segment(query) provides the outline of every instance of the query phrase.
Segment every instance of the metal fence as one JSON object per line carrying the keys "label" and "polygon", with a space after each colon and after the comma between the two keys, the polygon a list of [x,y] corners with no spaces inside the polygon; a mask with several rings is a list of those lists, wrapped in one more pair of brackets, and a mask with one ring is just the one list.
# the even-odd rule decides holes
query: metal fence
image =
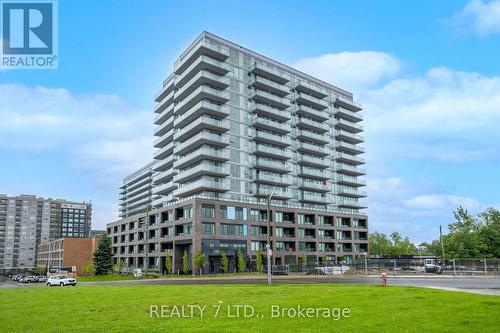
{"label": "metal fence", "polygon": [[[442,262],[438,260],[434,263],[427,263],[422,260],[402,258],[404,259],[362,259],[349,263],[344,264],[340,263],[323,265],[316,263],[281,265],[273,265],[272,268],[273,275],[375,275],[379,276],[382,272],[391,275],[402,275],[424,276],[428,275],[465,276],[500,276],[500,259],[458,259],[446,260]],[[261,271],[266,272],[268,267],[264,264]],[[253,272],[257,271],[256,267],[251,267]]]}

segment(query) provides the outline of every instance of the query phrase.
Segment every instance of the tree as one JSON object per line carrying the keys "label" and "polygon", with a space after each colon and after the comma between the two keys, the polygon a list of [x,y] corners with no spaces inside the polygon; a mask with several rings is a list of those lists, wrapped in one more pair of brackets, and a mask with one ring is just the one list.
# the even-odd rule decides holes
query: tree
{"label": "tree", "polygon": [[88,276],[93,275],[95,271],[95,268],[93,263],[91,262],[87,262],[89,263],[84,264],[82,270],[83,275]]}
{"label": "tree", "polygon": [[167,271],[168,274],[171,274],[172,270],[172,257],[171,255],[167,253],[165,257],[165,267]]}
{"label": "tree", "polygon": [[104,234],[100,239],[96,251],[94,252],[93,259],[95,270],[95,275],[106,275],[112,270],[113,266],[113,255],[111,243],[111,240],[107,234]]}
{"label": "tree", "polygon": [[408,237],[404,237],[397,232],[393,232],[388,238],[385,234],[379,232],[375,232],[369,235],[369,243],[370,251],[372,255],[384,256],[391,256],[412,255],[417,254],[417,248],[411,241]]}
{"label": "tree", "polygon": [[224,273],[228,273],[229,269],[229,262],[228,258],[223,251],[221,254],[221,268],[223,272]]}
{"label": "tree", "polygon": [[298,259],[298,264],[303,265],[306,263],[306,256],[303,254],[299,256]]}
{"label": "tree", "polygon": [[[200,276],[202,272],[202,266],[206,264],[207,263],[207,259],[205,255],[200,250],[196,250],[195,253],[193,261],[194,265],[199,268],[200,272]],[[194,269],[193,271],[193,276],[194,274]]]}
{"label": "tree", "polygon": [[260,248],[259,249],[256,254],[256,261],[257,271],[258,273],[262,273],[263,260],[262,256],[262,252]]}
{"label": "tree", "polygon": [[327,262],[327,258],[328,257],[324,256],[322,257],[321,258],[321,264],[325,266],[327,265],[328,261]]}
{"label": "tree", "polygon": [[240,250],[237,251],[238,263],[238,271],[241,272],[246,272],[246,264],[245,259]]}
{"label": "tree", "polygon": [[118,271],[119,274],[121,274],[126,265],[125,261],[122,259],[120,259],[115,266],[117,271]]}
{"label": "tree", "polygon": [[184,251],[183,258],[182,256],[183,273],[186,274],[187,274],[188,270],[188,255],[187,251]]}

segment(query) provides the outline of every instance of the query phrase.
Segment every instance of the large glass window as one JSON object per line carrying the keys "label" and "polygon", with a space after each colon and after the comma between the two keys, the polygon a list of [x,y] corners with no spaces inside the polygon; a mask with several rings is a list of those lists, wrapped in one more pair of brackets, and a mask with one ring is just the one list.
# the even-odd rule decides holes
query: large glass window
{"label": "large glass window", "polygon": [[227,224],[221,224],[221,234],[224,235],[231,235],[246,236],[248,232],[247,227],[247,225]]}
{"label": "large glass window", "polygon": [[204,218],[209,218],[214,219],[215,217],[215,207],[216,206],[212,205],[203,204],[201,208],[201,217]]}
{"label": "large glass window", "polygon": [[215,224],[213,223],[204,223],[206,222],[202,223],[202,234],[209,235],[214,235],[215,233]]}

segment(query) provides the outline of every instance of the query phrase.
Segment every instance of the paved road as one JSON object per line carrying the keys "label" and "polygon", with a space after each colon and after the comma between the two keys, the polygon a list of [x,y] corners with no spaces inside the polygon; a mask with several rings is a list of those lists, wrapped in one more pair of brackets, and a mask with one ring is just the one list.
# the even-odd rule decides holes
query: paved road
{"label": "paved road", "polygon": [[[457,277],[453,278],[443,277],[395,277],[389,276],[388,281],[388,285],[402,286],[412,286],[425,287],[457,291],[496,295],[500,295],[500,277],[478,277],[474,278],[468,277]],[[106,286],[129,285],[192,285],[215,284],[263,284],[267,283],[266,277],[250,277],[222,278],[213,277],[209,278],[190,278],[168,279],[137,280],[127,281],[99,282],[90,282],[80,283],[79,286]],[[323,283],[346,284],[370,284],[375,285],[380,283],[380,279],[376,277],[329,276],[273,276],[273,283],[278,284],[308,284]],[[0,288],[44,287],[44,284],[23,284],[10,281],[0,283]]]}

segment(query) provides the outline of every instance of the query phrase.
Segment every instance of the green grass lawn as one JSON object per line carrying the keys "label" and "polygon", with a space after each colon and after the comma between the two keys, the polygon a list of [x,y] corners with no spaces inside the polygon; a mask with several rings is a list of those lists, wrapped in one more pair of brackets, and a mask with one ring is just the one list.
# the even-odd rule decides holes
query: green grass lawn
{"label": "green grass lawn", "polygon": [[[2,332],[176,332],[183,331],[202,332],[499,332],[500,298],[496,296],[487,296],[410,287],[392,287],[312,284],[308,285],[226,285],[174,286],[96,286],[56,287],[0,289],[0,328]],[[283,307],[293,307],[350,308],[350,316],[335,320],[331,318],[271,318],[271,305]],[[149,316],[151,305],[207,305],[203,318],[198,314],[192,318],[158,318]],[[252,318],[228,318],[227,307],[239,304],[253,306],[255,312]],[[222,304],[216,319],[215,314],[217,304]],[[231,314],[236,315],[233,306]]]}

